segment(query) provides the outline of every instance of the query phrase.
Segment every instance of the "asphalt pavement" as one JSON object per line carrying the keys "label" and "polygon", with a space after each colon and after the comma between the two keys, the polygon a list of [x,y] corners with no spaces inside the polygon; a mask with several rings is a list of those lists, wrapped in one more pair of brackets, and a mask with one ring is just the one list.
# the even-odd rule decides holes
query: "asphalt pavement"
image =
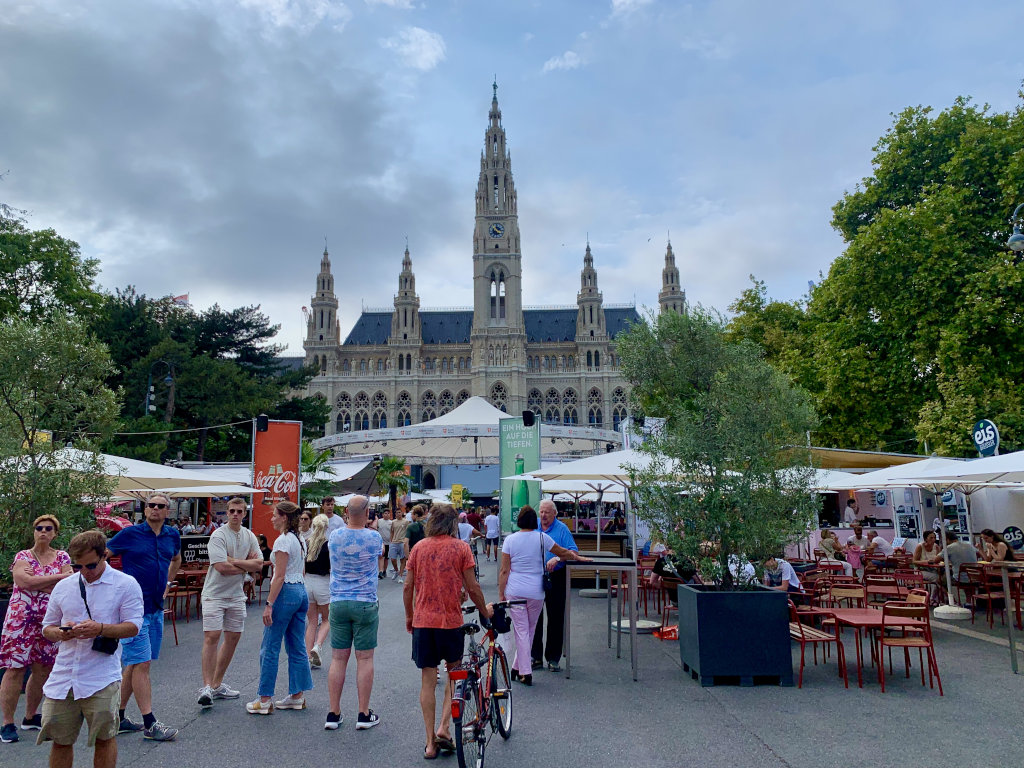
{"label": "asphalt pavement", "polygon": [[[702,687],[682,673],[676,644],[642,635],[639,646],[640,682],[631,679],[626,636],[621,660],[606,646],[605,601],[573,597],[573,677],[537,670],[532,689],[514,684],[514,730],[509,742],[494,736],[487,749],[487,766],[588,766],[670,768],[680,766],[848,768],[905,765],[929,766],[1024,766],[1024,737],[1021,723],[1024,677],[1011,675],[1007,648],[975,637],[940,630],[935,633],[945,696],[921,686],[915,658],[910,680],[903,677],[900,661],[884,695],[869,668],[864,689],[858,689],[852,664],[849,691],[836,674],[835,660],[806,669],[803,689],[772,687]],[[405,630],[400,585],[388,579],[380,583],[381,620],[372,708],[382,716],[379,727],[356,732],[355,660],[351,660],[342,705],[345,722],[338,731],[323,731],[326,708],[326,668],[312,671],[316,689],[307,694],[309,709],[260,717],[247,714],[243,704],[256,696],[261,607],[251,605],[246,628],[226,681],[243,692],[238,701],[219,701],[206,711],[195,703],[200,680],[201,620],[178,621],[179,645],[175,647],[169,624],[161,659],[153,665],[155,711],[160,720],[181,730],[174,743],[152,743],[135,734],[119,736],[119,765],[143,768],[343,766],[347,768],[422,765],[423,726],[418,703],[419,673],[410,658],[410,637]],[[47,766],[49,747],[34,745],[34,734],[22,732],[21,743],[0,745],[0,766]],[[482,582],[488,598],[496,598],[496,563],[482,562]],[[81,737],[74,766],[93,765]],[[286,668],[283,652],[277,692],[286,693]],[[458,764],[453,756],[440,758],[439,766]],[[847,635],[848,657],[854,659],[852,636]],[[139,716],[133,701],[128,713]]]}

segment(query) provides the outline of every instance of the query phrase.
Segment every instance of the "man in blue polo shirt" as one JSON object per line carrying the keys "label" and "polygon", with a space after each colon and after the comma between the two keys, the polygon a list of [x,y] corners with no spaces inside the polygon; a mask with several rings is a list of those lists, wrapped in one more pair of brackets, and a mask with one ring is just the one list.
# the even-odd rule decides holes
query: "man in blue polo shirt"
{"label": "man in blue polo shirt", "polygon": [[[531,652],[533,669],[542,667],[544,658],[550,671],[559,672],[563,648],[565,604],[568,585],[567,571],[561,561],[556,557],[552,557],[547,564],[552,583],[551,589],[545,593],[545,607],[538,619]],[[557,509],[551,500],[543,500],[539,506],[540,530],[550,536],[557,545],[578,552],[578,548],[568,527],[557,519]],[[545,647],[544,638],[545,612],[547,616],[547,641]]]}
{"label": "man in blue polo shirt", "polygon": [[[175,738],[177,731],[158,722],[152,711],[152,691],[150,675],[150,662],[158,658],[162,641],[164,600],[181,564],[180,535],[177,530],[164,524],[169,508],[169,498],[156,492],[149,496],[145,508],[145,521],[120,531],[106,543],[110,555],[121,555],[123,572],[133,577],[141,587],[144,604],[143,624],[137,636],[122,641],[122,662],[124,666],[121,685],[118,733],[143,731],[144,738],[157,741],[169,741]],[[139,724],[126,717],[125,708],[133,693],[143,718],[143,723]]]}

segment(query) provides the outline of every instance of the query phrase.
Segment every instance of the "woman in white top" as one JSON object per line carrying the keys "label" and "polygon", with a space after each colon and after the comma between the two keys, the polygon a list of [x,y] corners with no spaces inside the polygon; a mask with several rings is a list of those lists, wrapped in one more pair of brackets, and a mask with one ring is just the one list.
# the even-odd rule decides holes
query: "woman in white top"
{"label": "woman in white top", "polygon": [[591,560],[556,544],[550,536],[538,530],[538,520],[536,512],[530,506],[522,506],[517,521],[520,530],[506,538],[503,545],[499,575],[499,601],[524,599],[527,604],[511,606],[510,613],[516,640],[516,654],[512,665],[511,676],[513,680],[519,679],[524,685],[532,685],[532,669],[530,653],[537,621],[544,604],[543,575],[549,552],[560,559],[587,562]]}
{"label": "woman in white top", "polygon": [[[304,584],[304,546],[299,538],[298,521],[300,510],[294,503],[283,501],[277,504],[273,513],[272,525],[279,533],[271,552],[274,570],[267,602],[263,612],[264,633],[260,653],[260,675],[257,698],[245,706],[250,714],[270,715],[276,709],[305,709],[304,691],[313,689],[313,684],[304,640],[308,599]],[[288,661],[289,696],[273,702],[282,638],[285,644]]]}

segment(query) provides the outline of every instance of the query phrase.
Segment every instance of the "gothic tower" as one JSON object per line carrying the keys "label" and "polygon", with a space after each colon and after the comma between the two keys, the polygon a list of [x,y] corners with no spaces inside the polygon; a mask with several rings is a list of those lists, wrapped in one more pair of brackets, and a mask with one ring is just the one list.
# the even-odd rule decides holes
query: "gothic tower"
{"label": "gothic tower", "polygon": [[669,239],[665,256],[665,264],[662,274],[663,281],[662,288],[659,294],[659,303],[661,313],[670,311],[679,312],[685,312],[685,293],[681,288],[679,274],[671,244]]}
{"label": "gothic tower", "polygon": [[484,147],[480,160],[480,172],[476,194],[476,219],[473,239],[474,289],[474,311],[471,338],[473,350],[474,394],[488,397],[496,404],[502,404],[502,393],[489,391],[499,385],[504,388],[504,404],[508,412],[515,413],[520,409],[522,396],[518,391],[521,372],[525,370],[525,331],[522,310],[522,270],[516,194],[511,167],[511,157],[506,145],[506,134],[501,122],[495,83]]}
{"label": "gothic tower", "polygon": [[307,320],[307,334],[304,346],[307,353],[307,362],[317,365],[322,373],[327,371],[329,362],[340,342],[340,330],[337,317],[338,301],[334,291],[334,283],[328,251],[326,245],[321,260],[320,274],[318,274],[315,294],[311,298],[311,311]]}
{"label": "gothic tower", "polygon": [[584,256],[584,264],[581,274],[581,287],[577,297],[578,312],[576,327],[576,341],[579,347],[580,365],[586,364],[586,370],[599,369],[606,352],[608,338],[602,300],[602,294],[598,289],[598,283],[589,241]]}
{"label": "gothic tower", "polygon": [[401,375],[409,375],[418,365],[422,340],[422,334],[419,313],[420,301],[415,288],[415,276],[412,270],[410,253],[407,245],[405,250],[399,280],[399,289],[395,296],[391,332],[388,342],[391,349],[391,370]]}

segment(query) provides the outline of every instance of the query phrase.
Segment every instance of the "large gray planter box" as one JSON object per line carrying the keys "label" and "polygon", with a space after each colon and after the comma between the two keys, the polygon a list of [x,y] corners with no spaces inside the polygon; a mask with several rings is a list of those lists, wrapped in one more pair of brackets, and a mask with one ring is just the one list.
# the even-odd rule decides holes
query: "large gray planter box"
{"label": "large gray planter box", "polygon": [[678,590],[679,612],[679,648],[683,669],[704,686],[727,684],[753,685],[758,684],[793,685],[792,657],[790,648],[788,598],[787,593],[762,587],[742,590],[723,590],[713,586],[699,585],[679,585]]}

